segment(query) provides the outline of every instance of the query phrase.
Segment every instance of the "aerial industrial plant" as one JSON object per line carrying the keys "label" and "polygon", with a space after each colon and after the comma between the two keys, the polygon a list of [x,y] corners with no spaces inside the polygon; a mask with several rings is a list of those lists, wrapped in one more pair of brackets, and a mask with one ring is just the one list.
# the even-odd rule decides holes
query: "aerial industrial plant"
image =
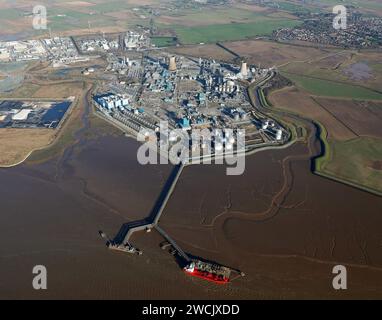
{"label": "aerial industrial plant", "polygon": [[[129,60],[125,57],[118,59],[119,63],[113,65],[113,70],[125,74],[130,74],[134,70],[136,81],[119,84],[112,83],[104,86],[104,91],[95,95],[94,99],[100,114],[121,124],[133,135],[137,135],[141,129],[147,127],[154,130],[159,130],[160,121],[168,121],[170,128],[181,128],[185,131],[195,128],[212,130],[226,128],[235,130],[240,129],[245,129],[248,143],[246,149],[250,150],[272,144],[282,144],[288,140],[289,134],[277,121],[270,119],[252,106],[248,98],[247,87],[252,83],[259,83],[272,77],[277,72],[273,68],[261,69],[253,65],[248,67],[244,61],[238,66],[208,59],[195,59],[177,55],[172,55],[163,51],[152,51],[143,53],[143,59],[134,61]],[[131,81],[135,77],[130,76]]]}

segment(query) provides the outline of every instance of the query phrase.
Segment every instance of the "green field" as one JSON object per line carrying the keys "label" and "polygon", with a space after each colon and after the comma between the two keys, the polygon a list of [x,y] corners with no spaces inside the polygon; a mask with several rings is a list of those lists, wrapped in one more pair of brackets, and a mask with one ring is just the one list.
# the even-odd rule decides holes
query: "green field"
{"label": "green field", "polygon": [[320,0],[320,2],[329,6],[333,6],[342,4],[346,6],[346,4],[348,5],[352,5],[356,7],[358,7],[362,9],[376,9],[374,10],[382,9],[382,3],[381,3],[377,0],[348,0],[344,3],[339,2],[341,1],[335,0]]}
{"label": "green field", "polygon": [[379,2],[379,0],[348,0],[344,1],[336,0],[324,0],[310,1],[303,4],[299,4],[296,0],[292,0],[288,1],[284,0],[285,1],[277,1],[280,9],[289,11],[295,7],[303,7],[308,8],[312,11],[327,11],[327,9],[330,9],[337,5],[354,6],[355,8],[373,10],[382,10],[382,3]]}
{"label": "green field", "polygon": [[382,73],[382,63],[374,63],[369,65],[375,72]]}
{"label": "green field", "polygon": [[159,18],[156,25],[161,29],[169,29],[175,32],[180,43],[185,44],[212,43],[220,41],[241,40],[258,36],[263,36],[270,35],[273,31],[283,27],[293,27],[302,23],[297,19],[282,17],[273,17],[270,13],[257,12],[236,8],[229,7],[210,10],[185,10],[174,15],[169,15],[168,17]]}
{"label": "green field", "polygon": [[180,11],[175,14],[170,14],[169,17],[179,18],[181,22],[180,24],[187,21],[189,23],[191,22],[195,24],[195,26],[200,25],[213,24],[224,24],[236,22],[237,23],[247,23],[270,19],[266,14],[252,11],[229,7],[226,8],[221,7],[212,9],[202,10],[201,9],[195,10],[191,10],[189,9]]}
{"label": "green field", "polygon": [[178,37],[179,41],[183,44],[214,43],[221,41],[240,40],[257,36],[270,35],[273,30],[284,27],[293,27],[299,24],[299,22],[295,20],[274,20],[268,19],[263,21],[248,23],[235,23],[203,26],[197,27],[189,27],[173,25],[174,26],[166,27],[174,30]]}
{"label": "green field", "polygon": [[13,19],[17,19],[22,17],[22,11],[17,10],[17,9],[10,8],[8,9],[1,9],[0,12],[0,19],[9,19],[7,20]]}
{"label": "green field", "polygon": [[335,141],[333,142],[329,142],[330,149],[327,155],[325,155],[319,167],[317,165],[317,171],[349,182],[358,185],[378,191],[382,193],[382,170],[373,169],[373,163],[378,161],[382,164],[382,139],[366,137],[359,138],[344,142]]}
{"label": "green field", "polygon": [[368,89],[363,87],[326,80],[311,78],[305,76],[297,75],[285,72],[282,72],[283,75],[291,80],[299,87],[304,89],[312,94],[320,96],[337,97],[349,98],[353,99],[364,100],[382,100],[382,94]]}
{"label": "green field", "polygon": [[315,8],[314,9],[310,7],[299,5],[301,4],[297,4],[289,2],[279,2],[276,4],[278,4],[277,8],[281,10],[287,11],[293,14],[294,13],[301,13],[318,12],[319,10]]}
{"label": "green field", "polygon": [[104,3],[100,3],[93,6],[91,6],[91,10],[99,13],[103,13],[118,12],[133,7],[133,5],[128,5],[127,1],[117,0],[116,1],[110,0],[111,1],[107,1]]}
{"label": "green field", "polygon": [[172,46],[176,45],[177,41],[175,37],[151,37],[151,43],[153,44],[157,47],[165,47]]}
{"label": "green field", "polygon": [[86,13],[79,12],[72,10],[60,8],[54,8],[48,11],[49,26],[50,26],[52,31],[64,31],[74,29],[87,29],[89,26],[89,21],[91,26],[92,27],[101,27],[110,26],[115,24],[115,20],[114,18],[98,14],[91,15]]}

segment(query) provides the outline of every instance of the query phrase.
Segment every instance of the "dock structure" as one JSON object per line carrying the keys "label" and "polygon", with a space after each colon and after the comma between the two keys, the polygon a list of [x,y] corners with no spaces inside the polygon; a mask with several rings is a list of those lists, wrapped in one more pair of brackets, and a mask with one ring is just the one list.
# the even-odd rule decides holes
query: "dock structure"
{"label": "dock structure", "polygon": [[163,229],[158,226],[160,225],[155,225],[155,227],[154,228],[168,241],[177,252],[185,261],[190,262],[191,260],[188,256],[177,244]]}
{"label": "dock structure", "polygon": [[160,195],[157,200],[155,205],[149,217],[145,219],[130,222],[123,225],[113,241],[113,244],[123,246],[131,246],[129,241],[131,237],[135,232],[147,230],[154,228],[163,236],[186,261],[189,261],[190,259],[168,234],[162,229],[158,225],[161,216],[173,191],[182,172],[185,165],[182,162],[176,166],[175,166],[168,179]]}
{"label": "dock structure", "polygon": [[181,174],[185,165],[182,161],[181,163],[176,166],[170,176],[159,198],[158,199],[156,206],[155,205],[154,210],[156,209],[157,205],[159,205],[158,209],[155,213],[154,222],[153,220],[154,225],[157,225],[170,197],[173,192]]}

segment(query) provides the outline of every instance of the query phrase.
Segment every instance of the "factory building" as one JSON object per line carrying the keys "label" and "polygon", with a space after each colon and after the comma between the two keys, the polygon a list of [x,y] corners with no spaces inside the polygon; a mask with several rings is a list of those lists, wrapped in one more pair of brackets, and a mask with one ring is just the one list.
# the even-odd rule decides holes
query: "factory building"
{"label": "factory building", "polygon": [[129,106],[129,100],[128,96],[124,95],[105,94],[105,95],[95,97],[95,101],[104,108],[110,111],[116,108],[124,109],[125,107]]}

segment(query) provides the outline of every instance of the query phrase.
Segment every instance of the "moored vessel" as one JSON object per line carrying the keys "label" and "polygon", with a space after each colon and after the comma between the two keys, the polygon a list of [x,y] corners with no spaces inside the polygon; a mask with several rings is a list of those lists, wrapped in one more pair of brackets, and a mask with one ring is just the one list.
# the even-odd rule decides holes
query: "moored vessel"
{"label": "moored vessel", "polygon": [[229,268],[219,265],[198,260],[195,260],[191,262],[183,269],[186,274],[197,277],[219,284],[225,284],[229,283],[231,270]]}

